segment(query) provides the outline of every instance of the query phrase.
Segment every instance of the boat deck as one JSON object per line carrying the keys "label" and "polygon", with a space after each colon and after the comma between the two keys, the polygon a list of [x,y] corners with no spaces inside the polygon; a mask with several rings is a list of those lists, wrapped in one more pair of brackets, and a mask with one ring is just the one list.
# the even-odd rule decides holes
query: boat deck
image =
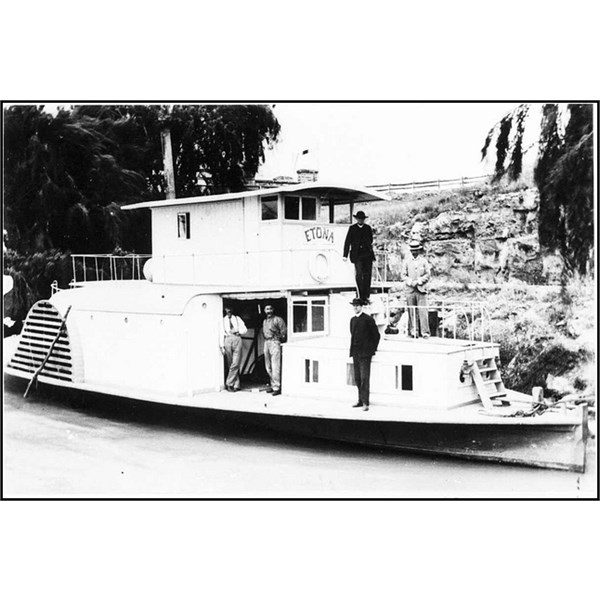
{"label": "boat deck", "polygon": [[[371,404],[369,412],[351,406],[356,402],[354,394],[349,394],[347,401],[331,399],[296,397],[282,394],[275,397],[257,389],[237,392],[217,391],[180,396],[158,394],[148,390],[128,390],[87,384],[64,382],[40,376],[38,381],[56,386],[149,402],[193,408],[229,412],[311,418],[317,419],[386,422],[468,424],[479,425],[521,425],[560,426],[582,424],[581,407],[573,410],[549,410],[538,416],[510,416],[519,411],[526,411],[532,406],[525,395],[512,392],[508,393],[509,406],[497,407],[491,413],[478,403],[447,410],[406,408],[398,406]],[[22,373],[6,368],[5,373],[24,379]]]}

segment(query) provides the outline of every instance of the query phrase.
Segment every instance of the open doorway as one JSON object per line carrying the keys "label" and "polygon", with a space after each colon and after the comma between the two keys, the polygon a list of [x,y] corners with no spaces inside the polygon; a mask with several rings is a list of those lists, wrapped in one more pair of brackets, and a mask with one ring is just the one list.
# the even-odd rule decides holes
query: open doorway
{"label": "open doorway", "polygon": [[[265,366],[263,352],[264,340],[262,333],[262,325],[265,317],[264,308],[268,303],[273,306],[275,315],[282,317],[287,324],[289,323],[286,297],[273,298],[267,297],[240,298],[233,295],[229,297],[223,297],[223,308],[230,307],[233,313],[244,321],[247,331],[242,337],[242,349],[240,365],[240,377],[241,389],[247,391],[258,390],[270,382]],[[226,357],[224,357],[223,366],[223,381],[225,381],[229,367]]]}

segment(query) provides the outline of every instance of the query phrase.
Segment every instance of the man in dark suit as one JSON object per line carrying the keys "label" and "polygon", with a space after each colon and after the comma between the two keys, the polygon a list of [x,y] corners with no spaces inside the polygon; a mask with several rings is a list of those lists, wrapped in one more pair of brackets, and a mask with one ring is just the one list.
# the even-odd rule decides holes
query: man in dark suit
{"label": "man in dark suit", "polygon": [[350,355],[353,359],[355,383],[358,389],[358,402],[352,407],[362,407],[364,412],[369,409],[370,376],[371,360],[377,349],[380,337],[377,326],[372,316],[363,312],[363,301],[356,297],[352,302],[355,314],[350,321],[351,342],[350,347]]}
{"label": "man in dark suit", "polygon": [[349,256],[351,261],[355,266],[355,275],[359,298],[364,301],[368,301],[370,294],[372,267],[375,257],[372,246],[373,240],[373,232],[370,226],[365,224],[365,220],[367,217],[363,211],[359,211],[353,216],[357,219],[357,223],[349,227],[345,241],[344,248],[344,262]]}

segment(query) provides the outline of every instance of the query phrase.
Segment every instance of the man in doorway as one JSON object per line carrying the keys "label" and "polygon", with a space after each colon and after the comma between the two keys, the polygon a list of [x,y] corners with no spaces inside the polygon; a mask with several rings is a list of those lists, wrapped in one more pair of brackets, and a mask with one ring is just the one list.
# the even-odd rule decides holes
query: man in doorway
{"label": "man in doorway", "polygon": [[358,389],[358,402],[352,407],[362,407],[363,411],[369,410],[370,380],[371,362],[380,341],[380,335],[373,317],[363,312],[363,301],[356,297],[352,302],[355,314],[350,321],[350,331],[351,335],[350,354],[353,360],[355,383]]}
{"label": "man in doorway", "polygon": [[281,343],[285,342],[287,338],[287,327],[284,320],[280,317],[274,314],[273,305],[267,304],[264,309],[266,317],[263,323],[264,351],[265,367],[270,379],[270,388],[266,391],[274,396],[281,395]]}
{"label": "man in doorway", "polygon": [[370,226],[364,222],[367,217],[363,211],[358,211],[354,216],[358,222],[349,227],[344,245],[343,260],[346,261],[350,256],[350,260],[355,266],[355,276],[358,293],[358,297],[365,302],[369,302],[371,283],[372,267],[375,256],[372,245],[373,241],[373,232]]}
{"label": "man in doorway", "polygon": [[402,266],[402,274],[401,278],[406,287],[406,298],[409,318],[408,323],[408,330],[411,337],[417,337],[430,338],[427,302],[428,283],[431,275],[431,266],[422,253],[423,247],[420,240],[413,239],[408,242],[411,256],[406,259]]}
{"label": "man in doorway", "polygon": [[230,392],[237,392],[240,388],[240,378],[239,374],[243,343],[241,336],[248,332],[244,322],[240,317],[233,314],[231,307],[225,307],[225,315],[222,320],[221,341],[221,351],[227,357],[228,371],[225,388]]}

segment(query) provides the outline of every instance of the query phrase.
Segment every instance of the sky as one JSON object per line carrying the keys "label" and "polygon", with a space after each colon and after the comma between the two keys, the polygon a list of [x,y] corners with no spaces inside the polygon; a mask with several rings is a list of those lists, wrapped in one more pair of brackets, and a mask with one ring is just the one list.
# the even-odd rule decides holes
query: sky
{"label": "sky", "polygon": [[[320,180],[369,185],[474,176],[490,173],[493,169],[493,162],[481,163],[481,150],[489,129],[514,107],[517,103],[281,103],[275,105],[274,111],[281,125],[280,140],[272,150],[267,150],[264,164],[259,170],[256,178],[271,178],[282,175],[295,177],[296,168],[317,168]],[[303,156],[302,151],[307,149],[309,153]]]}

